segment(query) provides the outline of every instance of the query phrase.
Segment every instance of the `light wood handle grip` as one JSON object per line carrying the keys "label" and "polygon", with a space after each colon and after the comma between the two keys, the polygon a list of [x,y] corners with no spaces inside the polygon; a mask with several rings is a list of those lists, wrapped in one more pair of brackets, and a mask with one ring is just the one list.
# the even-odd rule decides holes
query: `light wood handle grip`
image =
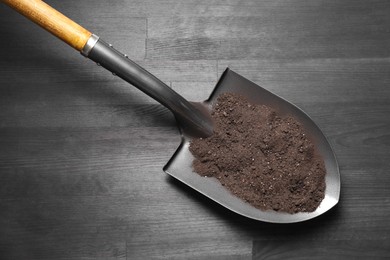
{"label": "light wood handle grip", "polygon": [[50,6],[40,0],[0,0],[15,10],[40,26],[48,31],[68,44],[76,50],[81,51],[87,42],[90,37],[92,33],[87,30]]}

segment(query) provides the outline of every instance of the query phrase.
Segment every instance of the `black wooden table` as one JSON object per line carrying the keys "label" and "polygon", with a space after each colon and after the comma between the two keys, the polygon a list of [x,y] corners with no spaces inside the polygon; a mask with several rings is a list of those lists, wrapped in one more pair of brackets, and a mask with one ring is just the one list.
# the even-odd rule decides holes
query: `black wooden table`
{"label": "black wooden table", "polygon": [[70,1],[51,0],[47,2],[117,47],[190,100],[198,101],[206,99],[222,72],[227,66],[304,109],[321,127],[333,146],[339,162],[342,182],[341,199],[337,207],[318,218],[298,224],[278,225],[253,221],[232,213],[168,177],[162,169],[181,141],[173,116],[168,110],[136,89],[96,65],[4,5],[0,7],[0,259],[303,259],[377,259],[390,257],[390,1],[339,0],[287,1],[194,0]]}

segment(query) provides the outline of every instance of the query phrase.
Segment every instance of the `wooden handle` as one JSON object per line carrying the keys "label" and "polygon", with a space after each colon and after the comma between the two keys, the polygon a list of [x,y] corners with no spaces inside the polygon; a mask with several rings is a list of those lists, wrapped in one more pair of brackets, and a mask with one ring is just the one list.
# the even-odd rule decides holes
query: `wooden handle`
{"label": "wooden handle", "polygon": [[15,10],[40,26],[48,31],[68,44],[76,50],[81,51],[87,42],[90,37],[92,33],[87,30],[50,6],[40,0],[0,0]]}

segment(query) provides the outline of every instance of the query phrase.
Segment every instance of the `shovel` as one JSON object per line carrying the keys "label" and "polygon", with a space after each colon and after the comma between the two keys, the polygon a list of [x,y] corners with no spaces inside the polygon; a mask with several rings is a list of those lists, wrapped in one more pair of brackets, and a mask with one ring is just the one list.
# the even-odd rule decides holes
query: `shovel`
{"label": "shovel", "polygon": [[[225,207],[241,215],[260,221],[276,223],[288,223],[299,222],[314,218],[329,210],[338,203],[340,190],[340,176],[337,161],[329,143],[317,125],[299,108],[278,96],[266,90],[227,68],[219,80],[208,100],[201,102],[190,102],[186,100],[161,81],[132,61],[125,55],[121,53],[101,39],[40,0],[0,0],[62,40],[85,56],[136,87],[168,108],[174,115],[178,123],[182,138],[180,146],[164,168],[166,173],[201,193]],[[241,200],[233,195],[215,180],[202,177],[193,171],[192,165],[193,157],[189,149],[191,138],[211,136],[213,132],[213,124],[211,118],[211,108],[216,102],[218,96],[227,92],[239,94],[247,98],[251,103],[268,105],[282,114],[289,114],[301,122],[308,134],[316,145],[325,162],[326,174],[326,185],[325,196],[318,208],[313,212],[291,214],[273,211],[262,211]]]}

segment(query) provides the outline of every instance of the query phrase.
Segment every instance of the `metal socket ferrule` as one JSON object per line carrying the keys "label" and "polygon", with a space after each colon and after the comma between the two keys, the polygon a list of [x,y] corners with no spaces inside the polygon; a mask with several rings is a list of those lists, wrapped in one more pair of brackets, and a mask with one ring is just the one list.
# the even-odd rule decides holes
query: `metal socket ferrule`
{"label": "metal socket ferrule", "polygon": [[99,40],[99,36],[92,34],[83,48],[80,53],[84,56],[87,57],[89,56],[89,54],[95,45],[98,41]]}

